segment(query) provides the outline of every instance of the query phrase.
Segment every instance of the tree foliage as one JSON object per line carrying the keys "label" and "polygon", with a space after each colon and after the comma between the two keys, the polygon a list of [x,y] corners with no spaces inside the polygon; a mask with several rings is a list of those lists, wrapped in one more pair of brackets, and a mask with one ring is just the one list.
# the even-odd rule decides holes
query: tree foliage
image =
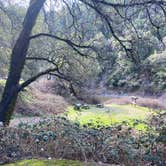
{"label": "tree foliage", "polygon": [[[165,78],[164,72],[165,70],[165,61],[159,66],[151,62],[150,57],[157,52],[163,52],[165,49],[165,41],[166,31],[165,27],[166,15],[166,2],[163,0],[158,0],[154,1],[150,0],[137,0],[133,1],[129,0],[121,0],[117,1],[109,0],[77,0],[69,2],[65,0],[61,1],[44,1],[34,0],[30,2],[27,12],[23,11],[26,5],[13,5],[10,0],[8,2],[0,1],[0,12],[1,24],[0,28],[2,36],[1,45],[3,51],[1,57],[4,63],[8,63],[9,58],[5,58],[7,49],[11,55],[7,82],[2,99],[0,110],[0,114],[12,114],[17,97],[18,92],[40,77],[47,74],[53,75],[60,79],[65,81],[78,87],[89,87],[101,82],[103,86],[107,86],[114,89],[134,90],[141,89],[145,91],[149,88],[156,92],[165,89],[165,84],[161,84]],[[26,81],[19,86],[19,81],[22,77]],[[7,75],[8,69],[0,72]],[[6,121],[2,115],[1,121]]]}

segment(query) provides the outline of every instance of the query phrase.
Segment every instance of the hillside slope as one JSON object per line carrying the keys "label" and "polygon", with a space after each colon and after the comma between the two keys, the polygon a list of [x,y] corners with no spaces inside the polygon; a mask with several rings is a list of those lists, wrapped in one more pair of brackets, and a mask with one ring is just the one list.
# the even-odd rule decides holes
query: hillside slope
{"label": "hillside slope", "polygon": [[[44,80],[42,79],[36,82],[28,87],[24,91],[20,92],[18,99],[17,104],[15,111],[15,115],[18,116],[18,115],[31,116],[37,116],[50,114],[54,114],[63,113],[67,107],[68,105],[68,104],[63,97],[56,95],[51,93],[51,88],[53,84],[53,82],[46,81],[42,81]],[[0,83],[0,94],[2,94],[3,88],[5,84],[5,80],[1,80]],[[48,85],[49,83],[49,87]]]}

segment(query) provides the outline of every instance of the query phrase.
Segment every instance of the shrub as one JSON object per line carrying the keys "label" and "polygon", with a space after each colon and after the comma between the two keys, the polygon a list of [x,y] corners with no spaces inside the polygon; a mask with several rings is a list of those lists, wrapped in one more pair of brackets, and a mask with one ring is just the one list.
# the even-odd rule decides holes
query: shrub
{"label": "shrub", "polygon": [[[163,136],[164,130],[161,132],[156,128],[156,131],[149,131],[148,133],[136,134],[136,131],[130,128],[119,125],[113,127],[101,128],[100,129],[88,128],[87,126],[81,127],[79,123],[72,123],[64,117],[58,117],[56,118],[46,119],[34,125],[30,125],[22,123],[18,126],[18,129],[14,128],[0,128],[0,151],[1,165],[5,162],[9,162],[19,160],[23,158],[60,158],[64,159],[77,160],[102,162],[112,164],[137,165],[142,165],[151,164],[155,165],[164,164],[165,160],[164,156],[165,152],[164,148],[164,144],[162,141],[158,142],[159,141],[158,136]],[[162,127],[159,121],[154,118],[155,122],[155,126],[159,126],[156,123],[160,125],[160,129]]]}

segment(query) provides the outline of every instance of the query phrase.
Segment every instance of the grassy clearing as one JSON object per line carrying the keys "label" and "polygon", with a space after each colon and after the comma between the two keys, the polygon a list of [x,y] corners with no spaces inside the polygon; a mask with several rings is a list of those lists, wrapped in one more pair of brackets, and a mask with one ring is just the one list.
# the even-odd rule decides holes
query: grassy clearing
{"label": "grassy clearing", "polygon": [[26,160],[11,164],[4,165],[7,166],[83,166],[83,165],[80,161],[64,160],[39,160],[36,159],[32,160]]}
{"label": "grassy clearing", "polygon": [[145,131],[147,128],[148,127],[145,122],[149,116],[153,114],[153,113],[150,109],[143,107],[138,106],[136,107],[132,105],[123,105],[111,104],[113,105],[108,105],[104,108],[96,108],[95,106],[91,106],[91,108],[87,110],[83,109],[81,111],[77,111],[70,107],[68,112],[67,115],[68,117],[71,121],[80,123],[82,125],[86,125],[99,128],[100,127],[104,126],[105,127],[110,126],[116,124],[125,124],[125,125],[133,127],[139,130]]}

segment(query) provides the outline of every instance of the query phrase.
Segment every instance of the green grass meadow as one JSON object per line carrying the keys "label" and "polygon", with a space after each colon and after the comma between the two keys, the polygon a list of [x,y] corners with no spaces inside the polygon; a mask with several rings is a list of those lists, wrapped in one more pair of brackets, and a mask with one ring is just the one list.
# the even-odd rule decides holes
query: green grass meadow
{"label": "green grass meadow", "polygon": [[91,106],[90,109],[82,109],[78,111],[76,109],[75,111],[73,107],[70,107],[67,113],[68,118],[72,121],[80,124],[81,125],[87,125],[90,127],[95,127],[97,128],[110,126],[118,124],[124,124],[128,126],[133,127],[137,129],[142,131],[146,131],[147,128],[146,121],[154,112],[148,108],[144,107],[129,105],[124,105],[110,104],[112,105],[107,105],[103,108],[96,108],[95,106]]}

